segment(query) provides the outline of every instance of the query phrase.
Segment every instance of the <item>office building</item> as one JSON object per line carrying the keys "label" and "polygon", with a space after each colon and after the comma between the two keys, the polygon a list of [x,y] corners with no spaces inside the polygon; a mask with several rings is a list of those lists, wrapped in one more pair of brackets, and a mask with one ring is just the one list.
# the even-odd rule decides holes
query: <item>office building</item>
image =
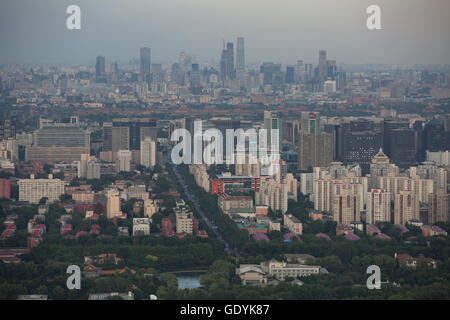
{"label": "office building", "polygon": [[245,86],[245,57],[244,38],[242,37],[238,37],[237,39],[236,54],[236,77],[240,82],[240,86],[243,87]]}
{"label": "office building", "polygon": [[220,63],[220,80],[224,81],[225,80],[231,80],[235,79],[234,57],[234,45],[232,42],[228,42],[224,48],[223,47]]}
{"label": "office building", "polygon": [[105,151],[112,151],[112,127],[112,122],[104,122],[103,125],[103,146],[102,150]]}
{"label": "office building", "polygon": [[55,122],[45,119],[41,119],[39,128],[34,132],[33,145],[26,147],[25,154],[26,161],[36,160],[45,163],[70,162],[81,160],[81,154],[90,154],[90,136],[89,132],[81,128],[77,117],[73,117],[63,122]]}
{"label": "office building", "polygon": [[327,79],[328,78],[327,61],[326,51],[324,50],[320,50],[319,53],[318,75],[318,82],[322,85]]}
{"label": "office building", "polygon": [[[283,123],[282,118],[276,112],[264,111],[264,129],[267,130],[267,143],[265,146],[268,150],[276,152],[281,152],[282,148],[282,143]],[[278,142],[278,146],[278,150],[272,150],[272,143],[275,144]],[[276,134],[278,134],[278,141],[276,140]],[[274,140],[272,141],[272,135]]]}
{"label": "office building", "polygon": [[145,82],[149,84],[151,81],[151,49],[147,47],[142,47],[144,48],[140,48],[140,74],[139,79],[141,82]]}
{"label": "office building", "polygon": [[333,158],[333,148],[332,137],[329,133],[322,132],[318,134],[314,134],[299,132],[298,145],[298,170],[308,170],[313,167],[322,166],[326,166],[332,162]]}
{"label": "office building", "polygon": [[370,169],[370,164],[373,158],[382,146],[383,140],[382,128],[381,124],[361,119],[342,123],[338,129],[338,156],[339,160],[346,164],[358,163],[361,167],[363,174],[367,174]]}
{"label": "office building", "polygon": [[392,161],[401,168],[408,168],[412,166],[416,165],[417,150],[416,143],[416,134],[415,130],[407,128],[399,128],[397,129],[392,129],[388,138],[390,151],[389,155]]}
{"label": "office building", "polygon": [[151,137],[155,142],[157,139],[157,128],[155,119],[145,118],[120,118],[118,119],[113,119],[112,126],[112,146],[111,148],[113,152],[117,152],[119,150],[140,150],[141,142],[147,137]]}
{"label": "office building", "polygon": [[293,66],[287,66],[286,68],[285,83],[288,84],[293,84],[295,81],[295,67]]}
{"label": "office building", "polygon": [[0,141],[10,139],[16,139],[16,125],[14,120],[5,119],[0,121]]}
{"label": "office building", "polygon": [[106,77],[105,58],[104,56],[98,56],[96,57],[95,72],[95,79],[96,83],[106,83],[107,78]]}
{"label": "office building", "polygon": [[433,152],[444,151],[450,150],[450,126],[446,125],[448,122],[448,120],[441,118],[435,118],[426,123],[423,131],[424,137],[424,141],[426,150]]}

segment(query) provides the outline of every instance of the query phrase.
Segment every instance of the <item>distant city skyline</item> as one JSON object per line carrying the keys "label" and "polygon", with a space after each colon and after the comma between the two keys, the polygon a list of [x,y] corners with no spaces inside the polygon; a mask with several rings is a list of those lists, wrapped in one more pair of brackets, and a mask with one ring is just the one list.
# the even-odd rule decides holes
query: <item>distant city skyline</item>
{"label": "distant city skyline", "polygon": [[[197,56],[199,64],[219,64],[223,42],[233,42],[236,56],[237,37],[245,38],[245,60],[247,66],[269,61],[286,65],[293,64],[298,60],[317,64],[317,51],[324,49],[331,58],[342,64],[450,64],[450,40],[447,33],[450,28],[450,1],[442,0],[425,1],[421,0],[375,1],[381,7],[382,21],[382,30],[369,31],[365,25],[367,17],[366,9],[374,1],[362,0],[346,0],[342,1],[320,0],[293,1],[289,0],[272,1],[238,0],[222,1],[191,0],[151,1],[131,0],[126,3],[117,0],[79,1],[18,0],[1,2],[0,7],[0,63],[76,64],[93,65],[97,56],[105,56],[107,62],[116,61],[122,64],[138,57],[140,48],[149,47],[152,52],[152,63],[171,63],[177,60],[181,51]],[[71,3],[81,7],[81,30],[69,30],[64,26],[68,15],[64,12]]]}

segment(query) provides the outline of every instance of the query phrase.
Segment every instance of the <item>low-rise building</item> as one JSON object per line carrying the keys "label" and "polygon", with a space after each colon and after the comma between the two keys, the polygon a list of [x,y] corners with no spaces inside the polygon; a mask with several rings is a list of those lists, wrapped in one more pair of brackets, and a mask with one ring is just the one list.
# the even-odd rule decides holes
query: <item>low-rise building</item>
{"label": "low-rise building", "polygon": [[134,218],[133,221],[133,236],[145,235],[149,235],[150,233],[150,223],[149,218]]}
{"label": "low-rise building", "polygon": [[277,279],[282,281],[286,279],[287,277],[291,278],[295,278],[313,275],[314,274],[319,274],[320,270],[320,266],[314,266],[299,264],[289,264],[285,262],[271,261],[268,264],[268,273],[273,277]]}
{"label": "low-rise building", "polygon": [[302,223],[295,217],[289,214],[284,214],[286,215],[283,215],[284,220],[283,222],[285,226],[288,230],[292,232],[296,235],[301,235],[302,233]]}
{"label": "low-rise building", "polygon": [[218,198],[218,206],[224,213],[228,213],[230,209],[234,209],[253,208],[253,200],[251,196],[232,196],[225,194],[221,194]]}

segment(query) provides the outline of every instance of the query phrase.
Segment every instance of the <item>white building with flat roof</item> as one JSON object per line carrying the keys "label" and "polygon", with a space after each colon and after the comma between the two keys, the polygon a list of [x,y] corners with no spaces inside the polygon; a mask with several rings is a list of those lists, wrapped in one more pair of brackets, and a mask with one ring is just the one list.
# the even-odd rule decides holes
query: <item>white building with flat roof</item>
{"label": "white building with flat roof", "polygon": [[19,187],[19,201],[27,201],[31,203],[37,204],[43,198],[47,198],[51,202],[57,201],[64,192],[65,182],[59,179],[54,179],[53,175],[49,174],[47,179],[35,179],[33,174],[30,177],[30,179],[20,179],[18,183]]}

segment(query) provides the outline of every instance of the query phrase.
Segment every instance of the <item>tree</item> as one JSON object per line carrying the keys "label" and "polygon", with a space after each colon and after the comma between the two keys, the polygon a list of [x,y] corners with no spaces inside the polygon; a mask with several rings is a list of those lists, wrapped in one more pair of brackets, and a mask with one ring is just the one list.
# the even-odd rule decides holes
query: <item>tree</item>
{"label": "tree", "polygon": [[63,288],[59,285],[57,285],[52,291],[52,293],[51,298],[57,300],[64,300],[65,298],[65,292]]}
{"label": "tree", "polygon": [[26,294],[27,292],[26,288],[23,285],[6,283],[2,283],[1,285],[0,283],[0,300],[12,300],[17,299],[17,296],[22,294]]}

